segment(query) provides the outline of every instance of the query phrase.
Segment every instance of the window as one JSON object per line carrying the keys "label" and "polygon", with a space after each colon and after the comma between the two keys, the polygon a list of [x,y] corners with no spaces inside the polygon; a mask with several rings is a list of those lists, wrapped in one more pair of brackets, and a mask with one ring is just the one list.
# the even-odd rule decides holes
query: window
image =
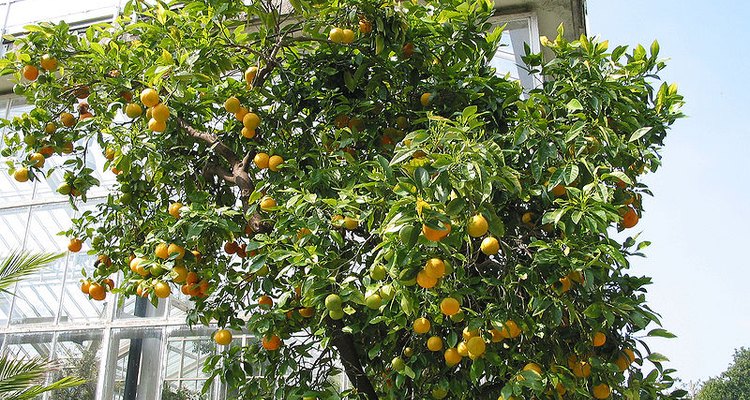
{"label": "window", "polygon": [[531,13],[495,16],[491,20],[493,27],[505,26],[501,40],[501,45],[491,62],[492,67],[496,68],[498,74],[507,75],[512,79],[520,82],[526,92],[539,86],[541,82],[538,76],[533,76],[528,73],[521,58],[525,53],[524,44],[528,44],[533,53],[540,52],[538,26],[536,16]]}

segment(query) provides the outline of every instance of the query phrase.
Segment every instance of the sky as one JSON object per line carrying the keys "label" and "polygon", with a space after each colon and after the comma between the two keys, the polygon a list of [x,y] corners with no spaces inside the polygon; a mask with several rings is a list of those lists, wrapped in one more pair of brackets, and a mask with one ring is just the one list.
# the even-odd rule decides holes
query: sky
{"label": "sky", "polygon": [[652,276],[654,280],[648,295],[649,305],[662,315],[663,326],[677,335],[676,339],[654,339],[649,342],[652,349],[672,359],[668,365],[679,370],[675,375],[686,382],[706,379],[724,371],[730,363],[735,348],[750,347],[750,264],[747,257],[750,246],[750,168],[749,164],[750,140],[748,97],[750,90],[750,57],[746,47],[750,41],[750,1],[621,0],[588,0],[588,33],[610,41],[610,48],[620,44],[634,45],[641,43],[647,48],[654,39],[659,40],[661,56],[670,60],[660,77],[669,82],[676,82],[687,103],[683,109],[687,117],[674,124],[663,149],[663,167],[644,179],[656,196],[644,198],[645,213],[635,230],[643,230],[640,239],[654,242],[646,251],[647,258],[634,260],[633,274]]}

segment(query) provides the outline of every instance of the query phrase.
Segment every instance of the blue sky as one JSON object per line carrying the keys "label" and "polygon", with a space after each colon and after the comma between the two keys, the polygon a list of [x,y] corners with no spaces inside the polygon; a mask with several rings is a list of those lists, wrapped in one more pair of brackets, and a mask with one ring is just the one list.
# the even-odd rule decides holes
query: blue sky
{"label": "blue sky", "polygon": [[671,59],[661,78],[678,83],[687,103],[683,110],[689,117],[676,122],[666,141],[661,170],[644,178],[656,195],[643,201],[647,212],[636,228],[643,231],[640,238],[654,242],[646,251],[648,258],[636,260],[633,272],[655,278],[648,295],[649,305],[662,314],[664,326],[679,336],[675,339],[656,339],[649,341],[652,349],[668,356],[679,377],[686,381],[702,379],[717,375],[727,368],[735,348],[750,347],[750,264],[747,257],[750,246],[750,178],[748,162],[750,147],[750,106],[748,102],[750,62],[747,47],[750,42],[750,2],[741,1],[615,0],[588,0],[588,29],[590,35],[598,35],[610,41],[610,45],[643,43],[646,48],[656,38],[661,44],[661,56]]}

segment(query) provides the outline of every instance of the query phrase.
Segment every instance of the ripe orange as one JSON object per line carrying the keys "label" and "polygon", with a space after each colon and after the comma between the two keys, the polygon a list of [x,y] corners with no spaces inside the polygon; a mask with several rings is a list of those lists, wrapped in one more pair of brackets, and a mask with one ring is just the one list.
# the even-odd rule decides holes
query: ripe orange
{"label": "ripe orange", "polygon": [[413,328],[414,332],[418,334],[422,334],[426,333],[430,330],[431,326],[431,325],[430,321],[426,318],[422,317],[416,319],[413,323]]}
{"label": "ripe orange", "polygon": [[25,65],[22,69],[22,73],[23,77],[29,81],[33,81],[36,80],[39,74],[39,71],[35,66],[31,65]]}
{"label": "ripe orange", "polygon": [[329,40],[335,43],[342,43],[342,42],[344,38],[344,34],[343,30],[337,27],[335,27],[330,30],[329,35]]}
{"label": "ripe orange", "polygon": [[162,259],[167,259],[169,256],[168,245],[165,243],[161,243],[156,246],[154,253],[155,256]]}
{"label": "ripe orange", "polygon": [[592,341],[593,346],[595,347],[599,347],[603,346],[606,342],[606,336],[604,333],[600,332],[596,332],[593,336]]}
{"label": "ripe orange", "polygon": [[44,54],[41,58],[40,62],[40,66],[45,70],[48,71],[52,71],[56,70],[58,66],[58,62],[56,58],[53,57],[49,54]]}
{"label": "ripe orange", "polygon": [[349,122],[349,117],[346,115],[341,114],[343,115],[337,115],[334,120],[334,124],[337,128],[342,129],[348,126]]}
{"label": "ripe orange", "polygon": [[263,169],[268,168],[270,159],[268,154],[266,153],[260,152],[262,153],[257,153],[253,159],[253,161],[258,168]]}
{"label": "ripe orange", "polygon": [[349,29],[343,29],[342,34],[342,39],[341,43],[346,44],[350,44],[354,41],[355,37],[355,33],[353,30]]}
{"label": "ripe orange", "polygon": [[248,112],[247,108],[240,106],[239,110],[235,113],[234,114],[235,118],[239,121],[242,122],[244,118],[247,114]]}
{"label": "ripe orange", "polygon": [[440,304],[440,308],[442,313],[447,316],[451,316],[457,314],[460,309],[460,305],[458,300],[451,297],[449,297],[442,300]]}
{"label": "ripe orange", "polygon": [[441,260],[437,258],[432,258],[426,261],[424,268],[424,272],[431,278],[438,279],[442,278],[445,274],[445,263]]}
{"label": "ripe orange", "polygon": [[441,351],[443,348],[443,342],[441,338],[437,336],[431,336],[427,341],[427,348],[431,351]]}
{"label": "ripe orange", "polygon": [[595,398],[601,400],[609,398],[611,394],[611,389],[607,384],[603,383],[600,384],[595,386],[594,386],[592,391]]}
{"label": "ripe orange", "polygon": [[251,86],[256,76],[258,71],[258,67],[254,66],[250,66],[244,73],[244,76],[246,83],[248,87]]}
{"label": "ripe orange", "polygon": [[437,285],[437,279],[430,276],[423,270],[418,272],[416,280],[419,286],[426,289],[430,289]]}
{"label": "ripe orange", "polygon": [[477,330],[471,330],[467,327],[463,329],[462,333],[462,337],[464,341],[468,342],[471,338],[479,336],[479,331]]}
{"label": "ripe orange", "polygon": [[105,287],[98,283],[94,282],[92,282],[89,287],[89,294],[93,300],[101,301],[106,298],[106,291]]}
{"label": "ripe orange", "polygon": [[468,234],[472,237],[480,237],[487,233],[488,229],[488,223],[486,219],[480,213],[471,217],[468,224],[467,229]]}
{"label": "ripe orange", "polygon": [[446,365],[450,366],[454,366],[460,363],[462,359],[461,355],[456,348],[448,348],[444,353],[444,359],[446,363]]}
{"label": "ripe orange", "polygon": [[552,194],[556,197],[560,197],[565,195],[567,191],[566,187],[563,185],[557,185],[551,189]]}
{"label": "ripe orange", "polygon": [[44,130],[46,134],[51,135],[55,133],[57,129],[57,125],[53,122],[48,122],[45,126]]}
{"label": "ripe orange", "polygon": [[141,102],[147,107],[152,107],[158,105],[160,100],[158,93],[153,88],[147,88],[141,92],[140,97]]}
{"label": "ripe orange", "polygon": [[185,254],[185,249],[182,247],[176,244],[173,243],[168,246],[168,253],[171,257],[171,255],[177,253],[178,255],[175,259],[179,260],[183,259]]}
{"label": "ripe orange", "polygon": [[233,114],[239,111],[241,105],[239,99],[236,97],[232,96],[225,100],[224,105],[225,110],[228,112]]}
{"label": "ripe orange", "polygon": [[432,94],[428,92],[424,93],[423,93],[420,98],[420,102],[423,107],[427,107],[430,103],[432,99]]}
{"label": "ripe orange", "polygon": [[276,350],[280,347],[282,343],[280,338],[278,336],[274,335],[270,337],[263,337],[262,342],[262,346],[267,350],[272,351]]}
{"label": "ripe orange", "polygon": [[69,252],[79,252],[82,248],[82,242],[80,239],[74,238],[69,241],[68,248]]}
{"label": "ripe orange", "polygon": [[527,225],[533,225],[534,214],[531,212],[525,212],[522,216],[522,222]]}
{"label": "ripe orange", "polygon": [[275,156],[271,156],[268,160],[268,168],[272,171],[277,172],[278,170],[278,166],[282,164],[284,160],[281,156],[277,155],[273,155]]}
{"label": "ripe orange", "polygon": [[425,237],[426,238],[431,241],[439,241],[446,237],[451,231],[451,225],[447,223],[438,224],[445,227],[442,229],[434,229],[423,223],[422,232]]}
{"label": "ripe orange", "polygon": [[343,225],[345,229],[349,230],[353,230],[357,229],[359,225],[359,220],[355,219],[348,216],[343,218]]}
{"label": "ripe orange", "polygon": [[260,123],[260,119],[258,115],[252,112],[248,112],[243,118],[242,122],[243,122],[244,127],[245,127],[251,130],[256,130]]}
{"label": "ripe orange", "polygon": [[170,115],[170,111],[168,107],[161,102],[152,108],[151,112],[152,118],[160,122],[166,122]]}
{"label": "ripe orange", "polygon": [[491,340],[493,343],[497,343],[503,341],[504,337],[501,331],[495,328],[494,328],[490,330],[491,336],[492,334]]}
{"label": "ripe orange", "polygon": [[506,321],[501,330],[502,335],[506,338],[515,338],[521,335],[521,331],[517,324],[512,320]]}
{"label": "ripe orange", "polygon": [[223,329],[218,330],[214,333],[213,338],[216,343],[220,345],[225,346],[230,344],[232,340],[232,334],[229,330]]}
{"label": "ripe orange", "polygon": [[638,222],[639,218],[635,210],[631,207],[627,207],[627,210],[623,216],[622,223],[622,228],[631,228],[635,226]]}
{"label": "ripe orange", "polygon": [[19,182],[24,182],[28,181],[29,177],[29,172],[27,168],[23,167],[16,170],[13,175],[15,180]]}
{"label": "ripe orange", "polygon": [[65,112],[64,112],[60,114],[60,120],[64,127],[70,127],[74,126],[76,122],[75,118],[72,114]]}
{"label": "ripe orange", "polygon": [[360,19],[359,24],[359,28],[361,33],[363,34],[367,34],[371,32],[373,27],[371,22],[365,19]]}
{"label": "ripe orange", "polygon": [[148,123],[148,129],[155,132],[164,132],[166,129],[166,123],[163,121],[159,121],[155,120],[157,119],[151,118]]}
{"label": "ripe orange", "polygon": [[558,292],[562,294],[570,290],[572,285],[572,283],[569,277],[566,276],[559,279],[560,286]]}
{"label": "ripe orange", "polygon": [[537,364],[532,362],[525,365],[522,370],[525,371],[532,371],[541,376],[542,372],[542,371],[541,367]]}
{"label": "ripe orange", "polygon": [[413,56],[414,52],[414,44],[410,42],[408,42],[402,46],[402,54],[404,58],[409,58]]}
{"label": "ripe orange", "polygon": [[158,298],[168,298],[171,293],[171,289],[169,285],[165,282],[161,281],[159,281],[154,285],[153,290],[155,294]]}
{"label": "ripe orange", "polygon": [[115,149],[111,147],[107,147],[104,152],[105,158],[110,161],[113,160],[116,154]]}
{"label": "ripe orange", "polygon": [[187,285],[193,285],[198,283],[200,279],[197,273],[192,271],[187,273],[185,281]]}
{"label": "ripe orange", "polygon": [[305,318],[309,318],[313,316],[314,314],[314,308],[310,307],[303,307],[305,308],[300,308],[298,311],[301,316]]}
{"label": "ripe orange", "polygon": [[42,168],[44,166],[45,162],[45,158],[43,154],[39,153],[32,153],[29,158],[33,165],[34,166],[38,168]]}
{"label": "ripe orange", "polygon": [[258,304],[264,309],[270,309],[273,305],[273,301],[269,296],[265,295],[262,295],[258,300]]}
{"label": "ripe orange", "polygon": [[223,247],[225,252],[228,254],[235,254],[240,247],[237,243],[233,241],[230,241],[225,243]]}
{"label": "ripe orange", "polygon": [[591,374],[591,365],[588,361],[584,360],[579,360],[576,355],[570,355],[567,360],[568,366],[573,373],[576,377],[585,378],[589,377]]}
{"label": "ripe orange", "polygon": [[481,336],[476,336],[471,338],[467,342],[467,347],[469,355],[472,359],[479,357],[485,353],[486,349],[486,344],[484,340]]}
{"label": "ripe orange", "polygon": [[243,127],[241,131],[241,135],[245,138],[250,139],[254,138],[256,135],[256,131],[254,130],[249,129],[245,127]]}
{"label": "ripe orange", "polygon": [[115,285],[115,283],[112,279],[108,278],[107,278],[102,281],[102,284],[107,286],[109,289],[110,290],[114,289]]}
{"label": "ripe orange", "polygon": [[261,200],[260,204],[260,208],[265,211],[269,211],[273,208],[277,206],[277,205],[276,201],[272,198],[267,196]]}
{"label": "ripe orange", "polygon": [[494,255],[498,253],[500,249],[499,243],[497,239],[491,236],[487,236],[489,237],[484,238],[481,243],[480,248],[481,252],[487,255]]}
{"label": "ripe orange", "polygon": [[174,267],[173,266],[172,271],[173,281],[176,283],[185,283],[187,278],[188,272],[187,268],[183,265],[178,265]]}
{"label": "ripe orange", "polygon": [[175,218],[178,219],[180,218],[180,210],[183,206],[183,204],[179,202],[175,202],[170,205],[168,209],[168,213]]}
{"label": "ripe orange", "polygon": [[461,341],[457,346],[457,352],[463,357],[467,357],[469,356],[468,349],[466,342],[467,341]]}
{"label": "ripe orange", "polygon": [[83,281],[81,285],[81,289],[82,293],[87,294],[89,294],[91,282],[89,281]]}

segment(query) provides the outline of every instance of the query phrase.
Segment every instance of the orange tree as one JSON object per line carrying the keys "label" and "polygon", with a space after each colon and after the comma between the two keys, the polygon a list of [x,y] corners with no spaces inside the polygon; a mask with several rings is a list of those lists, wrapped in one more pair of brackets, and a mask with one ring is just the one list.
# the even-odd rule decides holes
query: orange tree
{"label": "orange tree", "polygon": [[[18,181],[44,179],[54,167],[65,171],[59,192],[78,205],[97,182],[85,159],[94,141],[99,144],[117,181],[106,200],[73,221],[70,250],[77,251],[86,239],[100,259],[83,280],[82,290],[97,300],[111,292],[148,297],[153,303],[180,290],[194,301],[188,323],[220,325],[215,339],[225,350],[208,361],[208,370],[225,380],[241,398],[610,398],[678,398],[663,357],[641,343],[645,336],[672,336],[664,329],[643,330],[659,318],[644,302],[649,278],[628,275],[629,259],[648,244],[614,233],[635,226],[642,214],[642,195],[650,192],[638,177],[660,166],[659,149],[683,102],[674,85],[658,84],[659,46],[609,49],[607,42],[585,37],[575,41],[541,38],[548,55],[526,54],[523,61],[545,83],[527,93],[489,66],[502,34],[488,22],[493,2],[478,0],[419,3],[360,0],[329,2],[295,0],[281,7],[272,1],[215,1],[146,4],[131,0],[118,20],[74,32],[65,23],[30,25],[0,66],[19,81],[14,90],[34,106],[31,112],[3,123],[8,130],[3,151]],[[231,332],[244,331],[258,339],[245,347],[232,346]],[[335,386],[333,377],[344,373],[351,383],[348,389]],[[52,167],[44,161],[56,152],[65,160]]]}

